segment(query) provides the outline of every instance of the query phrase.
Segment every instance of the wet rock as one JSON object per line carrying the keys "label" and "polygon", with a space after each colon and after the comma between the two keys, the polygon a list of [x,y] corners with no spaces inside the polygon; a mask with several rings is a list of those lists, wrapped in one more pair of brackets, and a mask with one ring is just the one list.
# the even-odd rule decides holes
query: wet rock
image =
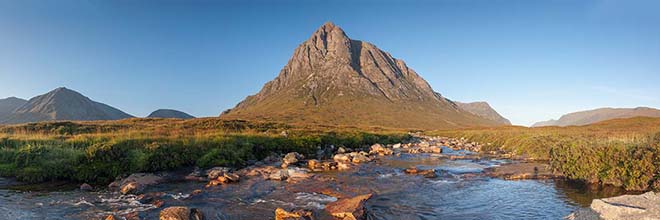
{"label": "wet rock", "polygon": [[120,192],[123,194],[136,194],[140,193],[144,190],[144,186],[136,182],[130,182],[121,186]]}
{"label": "wet rock", "polygon": [[103,220],[116,220],[115,216],[113,215],[109,215]]}
{"label": "wet rock", "polygon": [[351,161],[352,159],[352,157],[350,155],[346,154],[337,154],[333,156],[333,160],[340,163],[343,162]]}
{"label": "wet rock", "polygon": [[269,175],[268,179],[273,180],[278,180],[280,181],[288,179],[288,171],[286,170],[279,170],[276,172],[274,172]]}
{"label": "wet rock", "polygon": [[230,171],[230,168],[224,167],[214,167],[206,171],[207,177],[207,178],[211,180],[216,179],[221,176]]}
{"label": "wet rock", "polygon": [[203,220],[204,218],[203,214],[202,213],[199,209],[180,206],[176,206],[172,207],[169,207],[164,209],[160,212],[159,219],[162,220]]}
{"label": "wet rock", "polygon": [[131,212],[126,214],[122,216],[123,218],[121,219],[130,220],[140,220],[139,214],[136,210],[135,212]]}
{"label": "wet rock", "polygon": [[599,215],[600,218],[606,220],[625,220],[660,219],[660,194],[653,192],[649,192],[639,195],[625,195],[616,197],[593,200],[590,208]]}
{"label": "wet rock", "polygon": [[92,191],[93,189],[94,188],[90,185],[86,183],[84,183],[80,186],[80,190],[85,191]]}
{"label": "wet rock", "polygon": [[207,175],[204,175],[204,174],[200,169],[196,167],[191,173],[184,177],[185,180],[192,181],[204,182],[207,181]]}
{"label": "wet rock", "polygon": [[370,197],[371,199],[372,194],[366,194],[351,198],[341,199],[335,202],[330,203],[326,205],[325,210],[333,216],[340,219],[365,219],[365,215],[366,213],[365,209],[364,204]]}
{"label": "wet rock", "polygon": [[313,175],[309,173],[309,170],[302,168],[290,168],[286,170],[288,178],[297,180],[310,178]]}
{"label": "wet rock", "polygon": [[350,152],[350,151],[343,147],[339,147],[337,151],[338,154],[343,154],[349,152]]}
{"label": "wet rock", "polygon": [[351,164],[344,162],[339,162],[337,165],[337,169],[340,170],[348,170],[352,168],[351,165]]}
{"label": "wet rock", "polygon": [[333,170],[338,169],[338,163],[334,161],[324,161],[326,162],[322,162],[323,168],[325,170]]}
{"label": "wet rock", "polygon": [[228,182],[238,182],[240,180],[240,176],[234,173],[225,173],[224,176],[227,181],[228,179]]}
{"label": "wet rock", "polygon": [[289,212],[281,208],[277,208],[275,211],[275,220],[311,220],[315,219],[313,213],[313,212],[306,210],[296,210]]}
{"label": "wet rock", "polygon": [[303,159],[304,159],[304,156],[296,152],[292,152],[287,154],[286,154],[282,160],[282,166],[283,168],[287,168],[288,166],[297,164],[297,163]]}
{"label": "wet rock", "polygon": [[120,192],[123,194],[138,194],[142,192],[147,186],[158,184],[164,181],[164,178],[161,176],[149,173],[136,173],[132,174],[126,178],[122,179],[119,184],[120,186]]}
{"label": "wet rock", "polygon": [[280,169],[273,166],[255,166],[257,167],[252,167],[240,170],[238,173],[241,175],[251,177],[260,177],[264,179],[269,179],[271,175],[275,173],[280,171]]}
{"label": "wet rock", "polygon": [[401,148],[402,144],[400,143],[399,143],[392,145],[393,150],[394,149],[398,149]]}
{"label": "wet rock", "polygon": [[367,154],[363,152],[361,153],[351,153],[352,160],[350,160],[354,163],[362,163],[369,162],[372,160],[366,156],[364,155]]}
{"label": "wet rock", "polygon": [[421,170],[415,167],[411,167],[406,169],[403,171],[407,174],[415,175],[419,175],[423,176],[427,178],[433,178],[437,177],[437,174],[435,170],[433,169],[425,170]]}
{"label": "wet rock", "polygon": [[309,169],[316,171],[323,170],[323,165],[320,161],[313,159],[312,160],[308,160],[308,162],[307,164]]}
{"label": "wet rock", "polygon": [[389,155],[393,154],[393,151],[390,149],[385,147],[380,144],[375,144],[370,147],[370,152],[368,153],[373,155],[375,154],[383,156],[385,155]]}

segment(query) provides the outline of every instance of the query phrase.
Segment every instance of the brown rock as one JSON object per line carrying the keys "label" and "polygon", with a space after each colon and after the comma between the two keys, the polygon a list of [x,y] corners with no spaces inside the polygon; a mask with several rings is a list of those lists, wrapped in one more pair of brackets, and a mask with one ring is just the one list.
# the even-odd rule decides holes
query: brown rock
{"label": "brown rock", "polygon": [[86,183],[84,183],[80,186],[80,190],[85,191],[92,191],[93,189],[94,188],[90,185]]}
{"label": "brown rock", "polygon": [[329,212],[333,216],[337,218],[344,219],[354,219],[356,220],[365,218],[365,209],[364,204],[370,197],[371,199],[372,194],[366,194],[351,198],[341,199],[335,202],[330,203],[326,205],[325,210]]}
{"label": "brown rock", "polygon": [[303,210],[297,210],[290,212],[287,211],[281,208],[277,208],[275,211],[275,219],[278,220],[313,220],[314,218],[313,214],[311,211]]}
{"label": "brown rock", "polygon": [[107,220],[115,220],[117,219],[113,216],[115,215],[109,215],[104,219]]}
{"label": "brown rock", "polygon": [[159,219],[162,220],[203,220],[204,218],[202,213],[199,209],[180,206],[175,206],[173,207],[169,207],[164,209],[160,212]]}

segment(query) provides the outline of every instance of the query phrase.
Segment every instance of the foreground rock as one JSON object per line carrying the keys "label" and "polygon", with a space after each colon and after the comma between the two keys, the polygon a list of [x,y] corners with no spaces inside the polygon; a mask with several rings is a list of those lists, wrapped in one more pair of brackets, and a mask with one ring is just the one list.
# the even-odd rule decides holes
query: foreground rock
{"label": "foreground rock", "polygon": [[311,220],[315,219],[313,213],[313,212],[306,210],[295,210],[291,212],[289,212],[281,208],[277,208],[275,211],[275,220]]}
{"label": "foreground rock", "polygon": [[135,173],[119,181],[110,184],[110,188],[113,188],[114,186],[118,186],[122,194],[137,194],[142,193],[147,186],[153,185],[161,183],[165,181],[164,177],[159,175],[148,173]]}
{"label": "foreground rock", "polygon": [[203,220],[204,218],[203,214],[202,213],[199,209],[180,206],[177,206],[173,207],[169,207],[164,209],[160,212],[159,219],[162,220]]}
{"label": "foreground rock", "polygon": [[531,162],[533,163],[516,163],[504,164],[498,167],[489,168],[485,169],[486,175],[493,177],[502,178],[508,180],[535,179],[552,179],[563,178],[562,174],[557,172],[553,172],[549,164]]}
{"label": "foreground rock", "polygon": [[304,158],[304,156],[296,152],[294,152],[286,154],[282,160],[282,168],[286,168],[292,165],[295,165],[302,161]]}
{"label": "foreground rock", "polygon": [[365,219],[365,215],[366,213],[364,205],[365,202],[372,197],[372,194],[366,194],[351,198],[341,199],[335,202],[330,203],[326,205],[325,210],[333,216],[340,219],[348,220],[352,220]]}
{"label": "foreground rock", "polygon": [[660,219],[660,193],[650,192],[639,195],[625,195],[616,197],[600,199],[594,199],[590,207],[601,218],[605,220],[643,220]]}

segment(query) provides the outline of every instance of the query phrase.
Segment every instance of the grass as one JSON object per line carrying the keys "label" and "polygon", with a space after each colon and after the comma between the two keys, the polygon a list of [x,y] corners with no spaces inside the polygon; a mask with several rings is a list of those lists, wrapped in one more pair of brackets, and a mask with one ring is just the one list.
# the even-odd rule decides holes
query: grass
{"label": "grass", "polygon": [[146,172],[163,171],[192,166],[206,167],[219,166],[242,167],[250,161],[259,160],[271,155],[295,151],[315,158],[318,151],[331,145],[355,148],[367,146],[374,143],[390,143],[399,142],[409,137],[404,131],[386,131],[377,127],[362,128],[340,127],[293,127],[285,124],[234,120],[223,120],[215,118],[204,118],[188,120],[162,119],[130,119],[119,121],[81,122],[58,122],[38,123],[0,127],[0,176],[15,177],[22,182],[38,182],[60,180],[104,184],[114,180],[118,176],[136,172]]}
{"label": "grass", "polygon": [[486,144],[482,150],[505,152],[531,159],[548,160],[554,169],[563,173],[568,178],[592,183],[622,186],[628,190],[645,190],[650,187],[660,189],[660,118],[637,117],[636,118],[612,120],[585,126],[531,128],[511,126],[496,128],[491,128],[433,131],[426,133],[459,138],[464,138]]}

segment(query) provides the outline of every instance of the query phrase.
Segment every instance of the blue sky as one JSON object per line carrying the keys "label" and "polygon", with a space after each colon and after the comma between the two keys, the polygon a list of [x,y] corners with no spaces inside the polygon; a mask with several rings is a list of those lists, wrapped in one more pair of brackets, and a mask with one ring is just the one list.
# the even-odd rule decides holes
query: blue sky
{"label": "blue sky", "polygon": [[573,1],[569,0],[509,0],[381,1],[205,1],[71,0],[11,1],[0,0],[0,97],[16,96],[26,99],[61,86],[76,90],[95,100],[109,104],[137,116],[144,116],[159,108],[174,108],[199,116],[216,116],[223,110],[232,107],[246,96],[258,92],[262,85],[276,76],[292,54],[293,50],[324,22],[331,21],[342,27],[351,38],[368,41],[406,62],[431,84],[434,89],[450,99],[461,101],[486,101],[515,124],[528,125],[536,121],[559,117],[564,113],[600,107],[627,107],[646,106],[660,108],[660,11],[660,2],[649,0],[618,1],[610,0]]}

